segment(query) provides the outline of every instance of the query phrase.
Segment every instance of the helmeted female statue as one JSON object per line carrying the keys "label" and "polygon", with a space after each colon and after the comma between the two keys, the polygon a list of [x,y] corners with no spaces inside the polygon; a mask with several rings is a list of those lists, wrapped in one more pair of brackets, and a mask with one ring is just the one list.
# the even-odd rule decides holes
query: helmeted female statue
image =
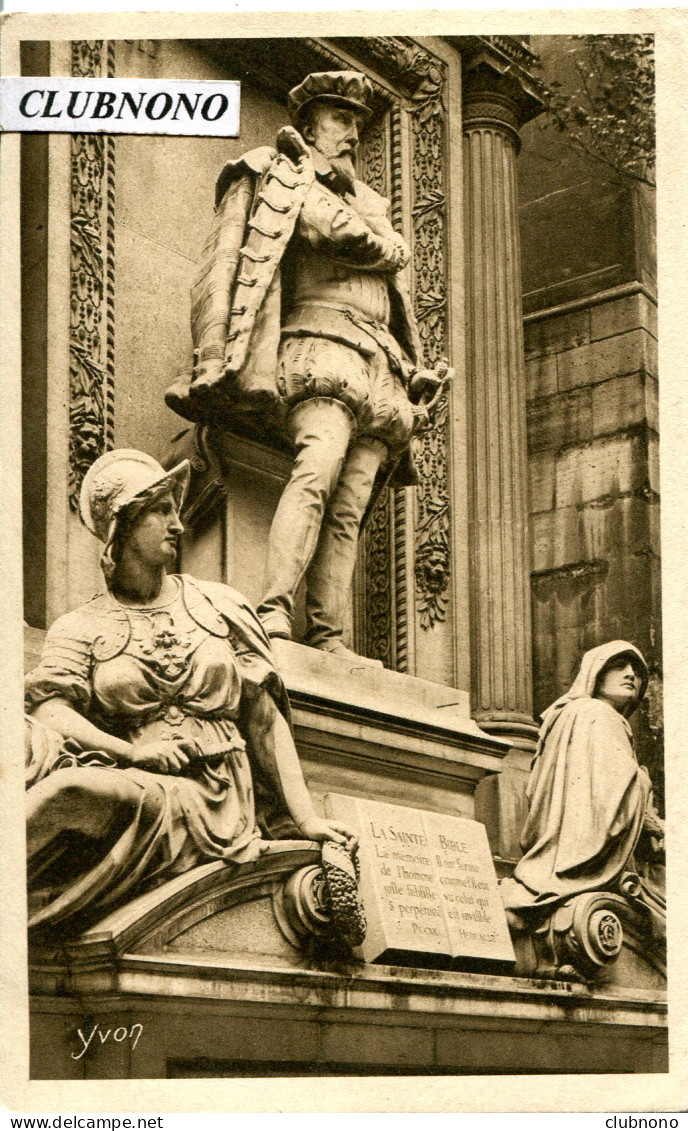
{"label": "helmeted female statue", "polygon": [[179,516],[190,474],[187,461],[167,472],[151,457],[135,450],[115,450],[97,460],[84,478],[79,509],[85,525],[106,545],[101,560],[107,588],[82,607],[58,619],[48,632],[40,664],[26,679],[26,704],[29,717],[27,752],[28,858],[31,926],[56,924],[85,912],[105,912],[143,884],[158,884],[208,860],[245,861],[259,856],[265,837],[290,836],[319,841],[351,842],[347,827],[316,816],[290,732],[288,700],[272,658],[269,640],[251,607],[230,587],[166,573],[175,561],[178,538],[183,529]]}

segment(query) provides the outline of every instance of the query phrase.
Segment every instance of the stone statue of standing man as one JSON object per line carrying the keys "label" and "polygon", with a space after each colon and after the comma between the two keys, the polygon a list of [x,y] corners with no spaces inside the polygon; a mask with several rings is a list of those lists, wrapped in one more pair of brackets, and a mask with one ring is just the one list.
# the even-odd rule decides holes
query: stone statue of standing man
{"label": "stone statue of standing man", "polygon": [[269,636],[291,638],[296,591],[305,577],[307,630],[304,643],[346,658],[353,656],[342,642],[343,619],[353,574],[359,534],[377,477],[387,475],[398,484],[414,482],[409,445],[416,423],[428,414],[423,402],[435,401],[449,373],[445,365],[433,372],[422,368],[420,340],[403,272],[411,253],[389,221],[389,202],[356,177],[355,162],[361,128],[371,112],[373,89],[367,78],[355,71],[313,73],[289,93],[288,105],[293,124],[279,131],[275,146],[256,149],[225,165],[217,183],[215,219],[192,292],[193,373],[190,383],[180,382],[167,391],[167,404],[188,420],[224,422],[234,404],[259,406],[279,397],[295,452],[295,463],[273,519],[269,540],[265,592],[257,611]]}

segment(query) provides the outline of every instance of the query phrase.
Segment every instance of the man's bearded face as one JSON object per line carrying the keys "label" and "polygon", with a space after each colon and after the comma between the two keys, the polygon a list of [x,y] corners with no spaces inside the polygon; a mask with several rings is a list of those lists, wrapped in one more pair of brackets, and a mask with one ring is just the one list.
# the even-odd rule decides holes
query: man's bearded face
{"label": "man's bearded face", "polygon": [[328,159],[336,173],[345,181],[348,187],[352,189],[356,174],[355,160],[359,142],[359,115],[353,110],[325,102],[318,102],[311,109],[309,120],[302,132],[306,141]]}

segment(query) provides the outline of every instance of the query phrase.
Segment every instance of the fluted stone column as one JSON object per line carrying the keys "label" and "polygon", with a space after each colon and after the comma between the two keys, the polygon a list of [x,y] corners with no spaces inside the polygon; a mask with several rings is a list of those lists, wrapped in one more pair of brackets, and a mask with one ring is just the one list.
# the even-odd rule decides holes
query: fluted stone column
{"label": "fluted stone column", "polygon": [[485,785],[476,800],[489,811],[493,848],[511,859],[518,855],[518,839],[525,814],[524,786],[538,730],[532,716],[532,675],[525,368],[522,324],[520,248],[516,177],[519,126],[536,111],[509,68],[495,65],[487,52],[464,63],[463,99],[465,255],[469,470],[469,507],[472,707],[475,719],[484,730],[505,737],[514,747],[498,780]]}

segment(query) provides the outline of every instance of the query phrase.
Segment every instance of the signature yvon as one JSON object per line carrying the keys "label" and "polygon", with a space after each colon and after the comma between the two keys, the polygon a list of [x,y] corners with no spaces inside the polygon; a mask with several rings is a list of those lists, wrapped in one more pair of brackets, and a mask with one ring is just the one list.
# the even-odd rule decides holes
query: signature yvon
{"label": "signature yvon", "polygon": [[132,1024],[130,1028],[123,1025],[113,1029],[109,1028],[105,1030],[101,1028],[100,1022],[96,1022],[90,1034],[86,1037],[80,1028],[76,1032],[83,1046],[77,1053],[71,1053],[71,1058],[77,1060],[84,1056],[94,1040],[97,1036],[101,1046],[110,1040],[119,1043],[126,1041],[132,1041],[131,1048],[135,1049],[143,1030],[143,1025],[139,1023]]}

